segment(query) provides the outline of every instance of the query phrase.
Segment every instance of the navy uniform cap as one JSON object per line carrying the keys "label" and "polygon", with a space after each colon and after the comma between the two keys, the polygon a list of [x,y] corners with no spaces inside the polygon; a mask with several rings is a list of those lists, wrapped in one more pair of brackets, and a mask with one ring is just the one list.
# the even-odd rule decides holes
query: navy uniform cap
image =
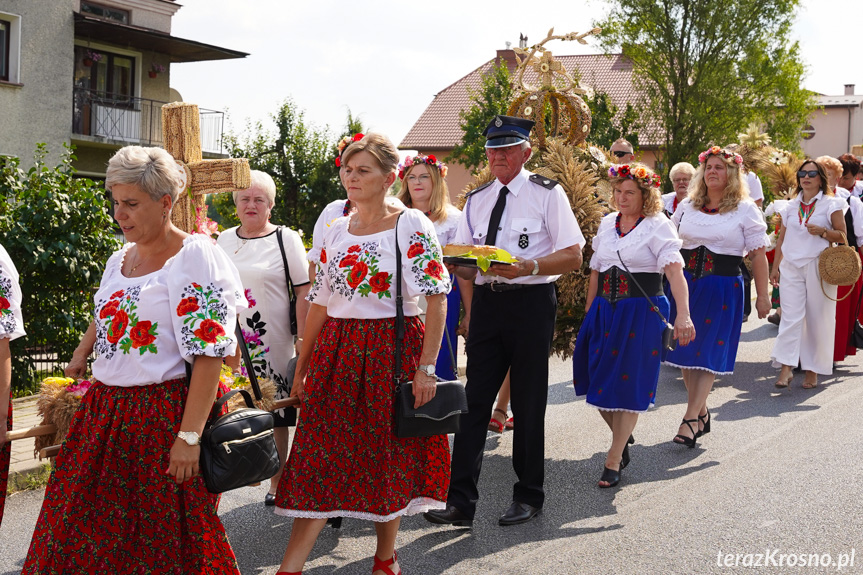
{"label": "navy uniform cap", "polygon": [[494,117],[483,133],[487,140],[484,148],[497,148],[511,146],[529,140],[530,132],[536,122],[522,118],[499,115]]}

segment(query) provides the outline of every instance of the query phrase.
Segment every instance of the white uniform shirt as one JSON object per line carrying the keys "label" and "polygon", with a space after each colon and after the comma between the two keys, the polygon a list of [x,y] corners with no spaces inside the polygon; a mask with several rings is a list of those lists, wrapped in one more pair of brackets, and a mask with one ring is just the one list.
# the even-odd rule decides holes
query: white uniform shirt
{"label": "white uniform shirt", "polygon": [[[325,232],[319,269],[307,300],[326,307],[328,316],[338,318],[379,319],[396,317],[396,290],[394,285],[396,268],[395,233],[393,229],[359,237],[348,230],[349,217],[342,217],[332,222]],[[449,293],[450,279],[442,260],[442,252],[432,223],[420,210],[406,209],[398,222],[398,238],[402,261],[402,287],[404,316],[419,316],[418,297]]]}
{"label": "white uniform shirt", "polygon": [[620,257],[632,273],[661,273],[667,265],[675,263],[685,264],[680,251],[682,243],[672,222],[662,214],[656,214],[643,220],[633,229],[621,238],[618,234],[615,225],[618,212],[613,212],[603,217],[592,245],[594,252],[590,261],[591,269],[603,272],[614,266],[624,270],[616,251],[620,251]]}
{"label": "white uniform shirt", "polygon": [[683,243],[683,249],[694,249],[702,245],[714,253],[735,256],[744,256],[747,252],[770,246],[770,242],[766,233],[767,227],[760,209],[750,198],[739,203],[737,209],[723,214],[708,214],[692,206],[691,200],[687,198],[679,206],[672,219],[678,228],[678,233]]}
{"label": "white uniform shirt", "polygon": [[[788,202],[782,224],[786,227],[782,247],[783,263],[788,263],[797,267],[803,267],[819,256],[822,251],[830,245],[829,240],[810,234],[799,216],[799,209],[802,198],[802,193]],[[843,199],[832,196],[825,196],[821,190],[812,200],[817,202],[808,223],[832,230],[831,215],[838,211],[843,213],[848,204]]]}
{"label": "white uniform shirt", "polygon": [[[316,221],[313,231],[312,247],[308,252],[306,256],[307,261],[320,266],[320,254],[326,229],[338,218],[348,215],[356,210],[351,210],[346,214],[344,209],[348,199],[334,200],[325,207]],[[405,208],[404,204],[394,196],[386,196],[385,201],[387,204],[401,209]]]}
{"label": "white uniform shirt", "polygon": [[857,240],[857,247],[863,246],[863,202],[859,197],[853,196],[850,200],[850,206],[849,208],[851,212],[854,230]]}
{"label": "white uniform shirt", "polygon": [[458,226],[463,214],[459,209],[448,203],[446,210],[447,216],[445,220],[434,222],[434,226],[440,245],[444,246],[451,243],[454,243]]}
{"label": "white uniform shirt", "polygon": [[834,191],[835,197],[847,200],[852,194],[850,191],[844,188],[837,186]]}
{"label": "white uniform shirt", "polygon": [[851,195],[859,198],[859,197],[863,196],[863,181],[859,180],[854,182],[855,183],[851,191]]}
{"label": "white uniform shirt", "polygon": [[[526,259],[537,259],[563,249],[576,245],[583,248],[586,243],[563,188],[559,185],[550,190],[529,180],[531,172],[524,169],[506,186],[509,191],[495,245],[513,255]],[[456,236],[456,243],[484,245],[492,210],[497,201],[499,192],[503,184],[495,179],[492,184],[472,194],[468,198]],[[478,285],[495,282],[529,284],[540,284],[553,282],[560,276],[532,275],[522,276],[511,280],[496,276],[484,276],[478,274],[474,282]],[[528,244],[526,248],[519,247],[519,240],[521,235],[527,235]]]}
{"label": "white uniform shirt", "polygon": [[[674,204],[676,197],[676,192],[670,192],[661,196],[664,211],[670,214],[674,214],[675,208]],[[680,202],[678,202],[679,207]]]}
{"label": "white uniform shirt", "polygon": [[746,175],[750,198],[754,201],[764,200],[764,196],[761,182],[756,173],[752,172],[748,172]]}
{"label": "white uniform shirt", "polygon": [[125,277],[121,271],[124,259],[132,244],[126,244],[109,258],[98,290],[94,297],[97,337],[94,349],[98,356],[92,367],[93,377],[107,385],[126,387],[150,385],[185,376],[185,359],[196,356],[227,357],[236,352],[235,328],[237,312],[246,309],[247,305],[238,271],[221,249],[212,244],[208,236],[197,234],[184,238],[182,249],[155,272],[138,277]]}
{"label": "white uniform shirt", "polygon": [[7,252],[4,247],[0,244],[0,338],[7,338],[11,341],[25,335],[21,310],[22,294],[19,283],[19,275]]}

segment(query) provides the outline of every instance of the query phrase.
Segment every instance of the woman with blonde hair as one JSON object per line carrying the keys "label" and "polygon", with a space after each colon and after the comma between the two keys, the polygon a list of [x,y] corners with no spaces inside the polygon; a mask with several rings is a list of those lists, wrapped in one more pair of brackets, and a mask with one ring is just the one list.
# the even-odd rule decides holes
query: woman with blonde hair
{"label": "woman with blonde hair", "polygon": [[846,229],[843,211],[847,205],[843,199],[833,195],[824,166],[808,158],[798,168],[796,197],[789,202],[776,245],[773,271],[770,276],[771,282],[782,289],[782,319],[771,356],[774,367],[782,367],[775,385],[780,388],[788,387],[793,377],[793,368],[799,365],[806,372],[803,388],[810,389],[817,386],[817,374],[829,375],[832,371],[837,287],[823,284],[819,273],[818,262],[821,252],[833,242],[842,242]]}
{"label": "woman with blonde hair", "polygon": [[[418,155],[413,157],[407,156],[399,167],[399,177],[403,183],[400,191],[396,197],[407,207],[420,210],[432,221],[441,247],[452,242],[463,212],[451,204],[446,180],[447,166],[433,155]],[[446,380],[454,380],[458,378],[457,361],[457,331],[461,328],[466,339],[469,326],[473,283],[451,274],[450,278],[452,289],[447,297],[447,306],[446,329],[436,365],[437,375]],[[459,327],[459,319],[462,304],[465,310],[464,318]]]}
{"label": "woman with blonde hair", "polygon": [[688,395],[687,408],[674,442],[695,448],[697,438],[712,431],[707,401],[717,374],[733,374],[743,319],[744,289],[740,269],[742,257],[748,253],[752,262],[757,294],[756,309],[760,318],[765,318],[771,307],[768,291],[768,272],[765,250],[770,244],[761,210],[750,198],[742,170],[743,158],[739,155],[715,145],[699,155],[699,166],[694,177],[689,196],[678,208],[673,217],[683,244],[684,273],[689,287],[689,302],[692,318],[699,336],[693,345],[678,348],[668,353],[665,363],[681,368]]}
{"label": "woman with blonde hair", "polygon": [[672,223],[663,213],[663,206],[659,192],[660,178],[645,165],[614,165],[608,171],[613,190],[612,206],[617,209],[603,218],[592,244],[594,252],[590,262],[591,273],[586,305],[586,316],[578,333],[573,358],[573,379],[576,395],[586,395],[587,404],[597,408],[613,436],[599,484],[602,489],[618,485],[622,469],[630,462],[628,444],[639,415],[654,404],[662,354],[664,323],[657,310],[665,317],[669,317],[669,300],[663,293],[662,274],[666,275],[677,306],[674,335],[684,347],[695,338],[695,329],[689,317],[687,284],[682,272],[683,260],[679,250],[682,244]]}

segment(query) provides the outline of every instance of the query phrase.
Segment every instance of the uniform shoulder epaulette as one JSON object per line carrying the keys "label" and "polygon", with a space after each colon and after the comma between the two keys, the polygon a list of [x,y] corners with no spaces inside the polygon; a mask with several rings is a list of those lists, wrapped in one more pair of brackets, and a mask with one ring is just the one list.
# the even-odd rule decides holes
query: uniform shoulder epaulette
{"label": "uniform shoulder epaulette", "polygon": [[492,180],[470,191],[465,194],[465,198],[469,197],[474,194],[490,186],[494,183],[495,180]]}
{"label": "uniform shoulder epaulette", "polygon": [[547,189],[552,189],[560,183],[550,178],[542,176],[538,174],[532,174],[529,178],[530,181]]}

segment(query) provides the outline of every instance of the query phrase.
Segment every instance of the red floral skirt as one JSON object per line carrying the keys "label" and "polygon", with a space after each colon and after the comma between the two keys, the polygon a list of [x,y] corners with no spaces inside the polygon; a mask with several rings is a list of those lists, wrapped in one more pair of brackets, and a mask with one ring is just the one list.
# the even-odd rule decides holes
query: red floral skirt
{"label": "red floral skirt", "polygon": [[[306,394],[287,466],[281,478],[276,497],[277,514],[298,517],[352,517],[380,522],[445,506],[449,482],[450,456],[448,440],[445,435],[423,438],[397,438],[393,431],[394,319],[331,319],[326,322],[316,343],[305,385]],[[424,329],[418,318],[406,318],[406,331],[402,357],[404,372],[413,376],[420,356]]]}
{"label": "red floral skirt", "polygon": [[856,355],[856,348],[851,342],[851,337],[857,318],[857,309],[863,277],[860,277],[856,283],[851,286],[838,286],[837,293],[837,299],[846,298],[836,303],[836,325],[833,360],[834,362],[843,361],[847,356]]}
{"label": "red floral skirt", "polygon": [[[0,449],[0,525],[2,522],[7,492],[7,485],[11,454],[11,442],[7,441]],[[7,424],[7,431],[11,431],[13,422],[12,413],[12,402],[10,397]]]}
{"label": "red floral skirt", "polygon": [[208,493],[200,476],[179,485],[167,473],[169,455],[182,419],[188,389],[184,377],[155,385],[126,388],[96,384],[84,395],[56,461],[22,574],[144,573],[149,574],[239,574],[235,558],[222,524],[217,515],[218,496]]}

